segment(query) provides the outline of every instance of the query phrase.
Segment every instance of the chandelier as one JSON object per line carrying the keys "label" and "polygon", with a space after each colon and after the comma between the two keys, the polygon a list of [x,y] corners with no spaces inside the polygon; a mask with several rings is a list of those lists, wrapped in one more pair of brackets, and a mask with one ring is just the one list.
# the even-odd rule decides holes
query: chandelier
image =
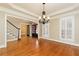
{"label": "chandelier", "polygon": [[43,16],[39,17],[39,23],[43,23],[42,24],[48,23],[49,19],[50,18],[46,16],[45,5],[45,3],[43,3],[43,8],[42,15]]}

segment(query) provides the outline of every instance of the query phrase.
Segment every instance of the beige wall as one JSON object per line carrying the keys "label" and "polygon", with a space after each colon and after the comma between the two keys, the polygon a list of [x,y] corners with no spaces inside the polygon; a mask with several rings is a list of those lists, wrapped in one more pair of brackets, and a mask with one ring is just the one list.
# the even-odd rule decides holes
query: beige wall
{"label": "beige wall", "polygon": [[21,23],[21,35],[27,35],[27,24],[25,23]]}
{"label": "beige wall", "polygon": [[51,39],[59,39],[59,18],[57,17],[55,17],[50,20],[49,29],[50,27],[49,32],[50,32],[49,35]]}
{"label": "beige wall", "polygon": [[79,14],[76,14],[75,17],[76,17],[75,24],[75,38],[78,43],[79,41]]}
{"label": "beige wall", "polygon": [[[53,40],[53,39],[56,40],[60,40],[59,37],[59,32],[60,26],[59,28],[60,23],[59,25],[60,19],[60,17],[61,13],[60,15],[52,17],[52,19],[50,21],[50,30],[49,28],[50,34],[49,32],[50,36],[50,39]],[[75,42],[79,43],[79,13],[73,13],[75,14],[72,13],[68,15],[74,15],[75,17],[75,41],[73,42],[77,43]],[[64,15],[65,15],[65,14],[64,13]]]}
{"label": "beige wall", "polygon": [[39,23],[39,37],[42,37],[42,24]]}

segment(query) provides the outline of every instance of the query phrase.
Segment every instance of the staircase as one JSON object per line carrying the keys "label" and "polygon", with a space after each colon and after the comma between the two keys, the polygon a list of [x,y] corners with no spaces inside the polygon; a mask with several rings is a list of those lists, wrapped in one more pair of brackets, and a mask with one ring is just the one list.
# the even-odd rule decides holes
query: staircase
{"label": "staircase", "polygon": [[19,28],[17,27],[13,24],[11,24],[13,23],[8,20],[7,21],[7,40],[10,41],[18,40],[19,38]]}

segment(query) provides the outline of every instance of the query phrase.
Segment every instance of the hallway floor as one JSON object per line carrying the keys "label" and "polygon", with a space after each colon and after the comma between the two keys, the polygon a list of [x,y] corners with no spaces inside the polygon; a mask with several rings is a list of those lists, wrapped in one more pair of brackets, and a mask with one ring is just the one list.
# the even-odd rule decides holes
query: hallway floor
{"label": "hallway floor", "polygon": [[38,43],[38,40],[34,38],[24,37],[22,37],[22,39],[18,41],[10,42],[8,42],[8,47],[6,48],[1,48],[0,51],[0,55],[3,56],[79,56],[79,47],[77,47],[65,44],[56,42],[55,41],[51,41],[43,39],[40,39]]}

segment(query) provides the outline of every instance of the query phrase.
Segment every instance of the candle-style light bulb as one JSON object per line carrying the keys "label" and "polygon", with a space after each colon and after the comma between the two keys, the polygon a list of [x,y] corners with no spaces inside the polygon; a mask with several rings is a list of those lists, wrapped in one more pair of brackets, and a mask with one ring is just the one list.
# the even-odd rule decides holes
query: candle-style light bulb
{"label": "candle-style light bulb", "polygon": [[50,17],[47,17],[47,19],[50,19]]}
{"label": "candle-style light bulb", "polygon": [[41,17],[38,18],[41,19]]}

